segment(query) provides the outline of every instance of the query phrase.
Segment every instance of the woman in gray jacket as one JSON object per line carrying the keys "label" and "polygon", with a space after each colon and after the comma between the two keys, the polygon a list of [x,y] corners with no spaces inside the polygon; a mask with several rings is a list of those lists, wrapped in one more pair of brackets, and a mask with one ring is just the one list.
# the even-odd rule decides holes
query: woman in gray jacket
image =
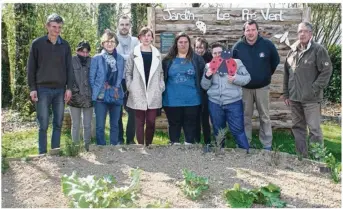
{"label": "woman in gray jacket", "polygon": [[91,140],[91,123],[93,110],[92,105],[91,92],[91,88],[89,82],[89,72],[91,60],[89,53],[91,49],[89,44],[85,41],[81,41],[78,45],[76,49],[77,50],[76,55],[72,57],[72,64],[74,75],[73,83],[72,88],[72,95],[71,100],[67,103],[70,107],[70,112],[72,124],[71,135],[72,133],[72,139],[74,143],[79,143],[80,133],[81,112],[83,119],[83,137],[85,145],[86,150],[88,151]]}
{"label": "woman in gray jacket", "polygon": [[[204,74],[201,83],[201,85],[207,92],[209,100],[209,109],[211,121],[212,122],[214,135],[217,136],[220,129],[224,129],[227,123],[232,134],[239,148],[249,150],[249,144],[244,129],[244,118],[242,96],[242,86],[246,85],[251,80],[250,75],[242,63],[239,59],[231,59],[229,64],[233,65],[236,70],[232,75],[229,74],[225,67],[220,69],[210,69],[210,64],[206,65]],[[219,43],[212,44],[212,57],[220,57],[224,49],[223,45]],[[222,65],[227,65],[226,61],[224,58]],[[220,146],[224,146],[223,142]],[[221,70],[225,68],[225,71]]]}

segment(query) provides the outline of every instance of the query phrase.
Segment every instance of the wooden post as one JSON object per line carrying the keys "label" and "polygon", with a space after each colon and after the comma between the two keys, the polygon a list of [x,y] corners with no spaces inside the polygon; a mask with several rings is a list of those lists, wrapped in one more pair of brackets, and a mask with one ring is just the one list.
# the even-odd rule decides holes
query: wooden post
{"label": "wooden post", "polygon": [[[155,38],[155,8],[153,7],[148,7],[147,10],[147,14],[148,28],[149,26],[152,30]],[[153,41],[153,45],[155,45],[155,40],[156,40],[154,37]]]}
{"label": "wooden post", "polygon": [[304,7],[303,11],[302,20],[304,21],[311,22],[311,8],[306,6],[307,7]]}

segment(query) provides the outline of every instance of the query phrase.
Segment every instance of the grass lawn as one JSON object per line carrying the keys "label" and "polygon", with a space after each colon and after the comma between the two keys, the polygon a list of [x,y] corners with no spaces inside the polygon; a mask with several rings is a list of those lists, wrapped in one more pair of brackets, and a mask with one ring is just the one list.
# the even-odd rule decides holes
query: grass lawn
{"label": "grass lawn", "polygon": [[[7,157],[23,157],[34,154],[38,154],[38,130],[34,129],[29,130],[2,134],[2,152],[6,151]],[[325,145],[330,152],[341,162],[341,128],[339,125],[332,123],[325,123],[321,125],[323,132],[325,142]],[[294,139],[290,131],[286,130],[273,130],[273,147],[277,147],[282,144],[284,145],[280,149],[280,151],[295,154],[295,150]],[[152,144],[168,144],[168,134],[162,131],[156,131],[154,139]],[[70,131],[66,130],[62,131],[61,144],[61,148],[64,148],[66,139],[71,139]],[[256,147],[261,148],[262,146],[258,139],[258,131],[253,131],[253,139],[251,143]],[[225,147],[236,147],[233,138],[229,135],[226,140]],[[48,132],[48,150],[50,149],[51,131],[52,129],[50,125]],[[109,142],[109,124],[107,120],[107,126],[105,132],[107,142]],[[126,124],[127,120],[125,116],[122,123]],[[181,142],[184,140],[182,135]],[[93,144],[95,141],[93,138]]]}

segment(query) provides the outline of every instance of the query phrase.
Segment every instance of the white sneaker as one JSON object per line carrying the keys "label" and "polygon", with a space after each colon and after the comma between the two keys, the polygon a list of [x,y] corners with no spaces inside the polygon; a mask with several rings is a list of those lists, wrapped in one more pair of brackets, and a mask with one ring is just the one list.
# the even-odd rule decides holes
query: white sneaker
{"label": "white sneaker", "polygon": [[192,145],[192,143],[185,142],[184,145]]}
{"label": "white sneaker", "polygon": [[174,143],[172,144],[174,145],[181,145],[181,144],[176,142]]}

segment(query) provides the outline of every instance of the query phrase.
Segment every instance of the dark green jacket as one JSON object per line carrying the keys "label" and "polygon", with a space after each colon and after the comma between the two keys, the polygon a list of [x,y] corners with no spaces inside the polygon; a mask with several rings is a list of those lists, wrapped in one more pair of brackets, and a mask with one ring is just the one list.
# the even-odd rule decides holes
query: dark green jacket
{"label": "dark green jacket", "polygon": [[301,52],[297,48],[299,44],[298,41],[291,46],[291,50],[288,54],[285,62],[284,69],[284,78],[283,93],[285,98],[294,101],[302,102],[306,103],[319,102],[323,99],[323,90],[329,82],[332,71],[332,64],[329,56],[327,51],[324,47],[313,41],[310,41],[307,48]]}

